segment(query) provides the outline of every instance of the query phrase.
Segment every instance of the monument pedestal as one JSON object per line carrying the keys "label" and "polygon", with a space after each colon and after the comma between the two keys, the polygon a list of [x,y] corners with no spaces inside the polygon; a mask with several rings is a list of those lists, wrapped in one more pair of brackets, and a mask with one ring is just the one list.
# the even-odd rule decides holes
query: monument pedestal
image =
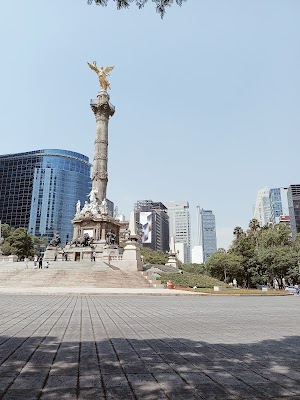
{"label": "monument pedestal", "polygon": [[[63,251],[67,256],[68,260],[77,261],[85,261],[93,259],[95,255],[96,261],[106,259],[110,255],[119,255],[119,237],[120,223],[108,214],[103,214],[97,207],[99,203],[95,202],[94,203],[86,204],[85,206],[87,210],[85,213],[77,213],[73,219],[74,233],[73,240],[65,247]],[[94,209],[95,214],[91,213]],[[109,241],[114,243],[108,243]]]}
{"label": "monument pedestal", "polygon": [[123,254],[119,256],[110,256],[110,264],[122,270],[127,271],[143,271],[143,264],[140,251],[140,247],[136,241],[128,241],[125,246]]}
{"label": "monument pedestal", "polygon": [[177,260],[176,253],[171,253],[168,255],[168,259],[167,263],[165,263],[166,266],[170,266],[174,268],[174,270],[178,270],[178,264]]}
{"label": "monument pedestal", "polygon": [[72,222],[74,227],[74,232],[73,239],[82,238],[86,234],[88,234],[90,238],[93,238],[93,244],[104,245],[107,243],[107,235],[110,231],[115,237],[115,244],[119,245],[119,237],[120,223],[108,214],[101,214],[99,213],[93,214],[88,211],[86,214],[80,214],[76,215]]}
{"label": "monument pedestal", "polygon": [[177,256],[175,248],[175,242],[174,237],[171,237],[170,242],[170,250],[168,254],[168,260],[166,264],[164,265],[169,266],[170,266],[174,268],[174,270],[178,271],[178,263]]}
{"label": "monument pedestal", "polygon": [[62,249],[57,247],[51,246],[49,245],[46,250],[44,254],[43,260],[46,261],[54,261],[59,259],[59,250],[61,251]]}

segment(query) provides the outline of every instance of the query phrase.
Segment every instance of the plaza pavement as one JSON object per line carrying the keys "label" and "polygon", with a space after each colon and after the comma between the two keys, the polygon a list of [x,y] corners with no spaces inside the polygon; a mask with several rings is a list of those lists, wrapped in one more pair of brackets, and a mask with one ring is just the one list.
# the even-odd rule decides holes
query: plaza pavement
{"label": "plaza pavement", "polygon": [[92,296],[72,295],[68,296],[40,295],[0,295],[0,398],[6,400],[55,399],[90,400],[105,399],[133,399],[137,400],[182,399],[300,399],[300,336],[299,317],[300,297],[250,297],[124,296],[104,295]]}

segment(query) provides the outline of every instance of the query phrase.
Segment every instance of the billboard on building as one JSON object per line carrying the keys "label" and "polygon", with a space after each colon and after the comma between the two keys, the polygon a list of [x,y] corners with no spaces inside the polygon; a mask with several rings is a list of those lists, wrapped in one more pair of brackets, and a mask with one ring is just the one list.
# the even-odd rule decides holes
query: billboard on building
{"label": "billboard on building", "polygon": [[152,241],[152,212],[140,212],[140,222],[142,226],[142,243],[151,243]]}

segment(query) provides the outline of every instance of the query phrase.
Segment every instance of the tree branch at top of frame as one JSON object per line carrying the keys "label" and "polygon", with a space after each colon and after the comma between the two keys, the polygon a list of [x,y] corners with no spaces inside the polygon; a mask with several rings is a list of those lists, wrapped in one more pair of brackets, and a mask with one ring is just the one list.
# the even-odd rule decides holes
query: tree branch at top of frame
{"label": "tree branch at top of frame", "polygon": [[[109,1],[113,1],[116,3],[117,9],[120,9],[129,8],[129,7],[131,3],[135,3],[138,8],[140,9],[144,7],[144,5],[149,1],[147,0],[87,0],[87,2],[90,6],[93,3],[97,4],[95,5],[107,6],[108,2]],[[154,2],[156,6],[156,12],[163,18],[166,12],[166,8],[169,7],[175,2],[177,5],[182,6],[182,3],[187,0],[152,0],[153,4]]]}

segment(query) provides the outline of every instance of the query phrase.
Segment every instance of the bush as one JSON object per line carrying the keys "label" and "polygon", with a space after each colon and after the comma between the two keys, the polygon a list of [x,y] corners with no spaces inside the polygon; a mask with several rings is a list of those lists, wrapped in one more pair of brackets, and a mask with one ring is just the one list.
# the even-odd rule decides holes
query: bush
{"label": "bush", "polygon": [[153,264],[164,265],[168,260],[168,255],[160,251],[157,251],[150,248],[142,247],[141,249],[141,253],[144,258],[144,264]]}
{"label": "bush", "polygon": [[195,274],[204,274],[206,273],[206,269],[204,265],[205,264],[201,264],[192,263],[188,264],[182,264],[179,268],[184,271],[187,272]]}

